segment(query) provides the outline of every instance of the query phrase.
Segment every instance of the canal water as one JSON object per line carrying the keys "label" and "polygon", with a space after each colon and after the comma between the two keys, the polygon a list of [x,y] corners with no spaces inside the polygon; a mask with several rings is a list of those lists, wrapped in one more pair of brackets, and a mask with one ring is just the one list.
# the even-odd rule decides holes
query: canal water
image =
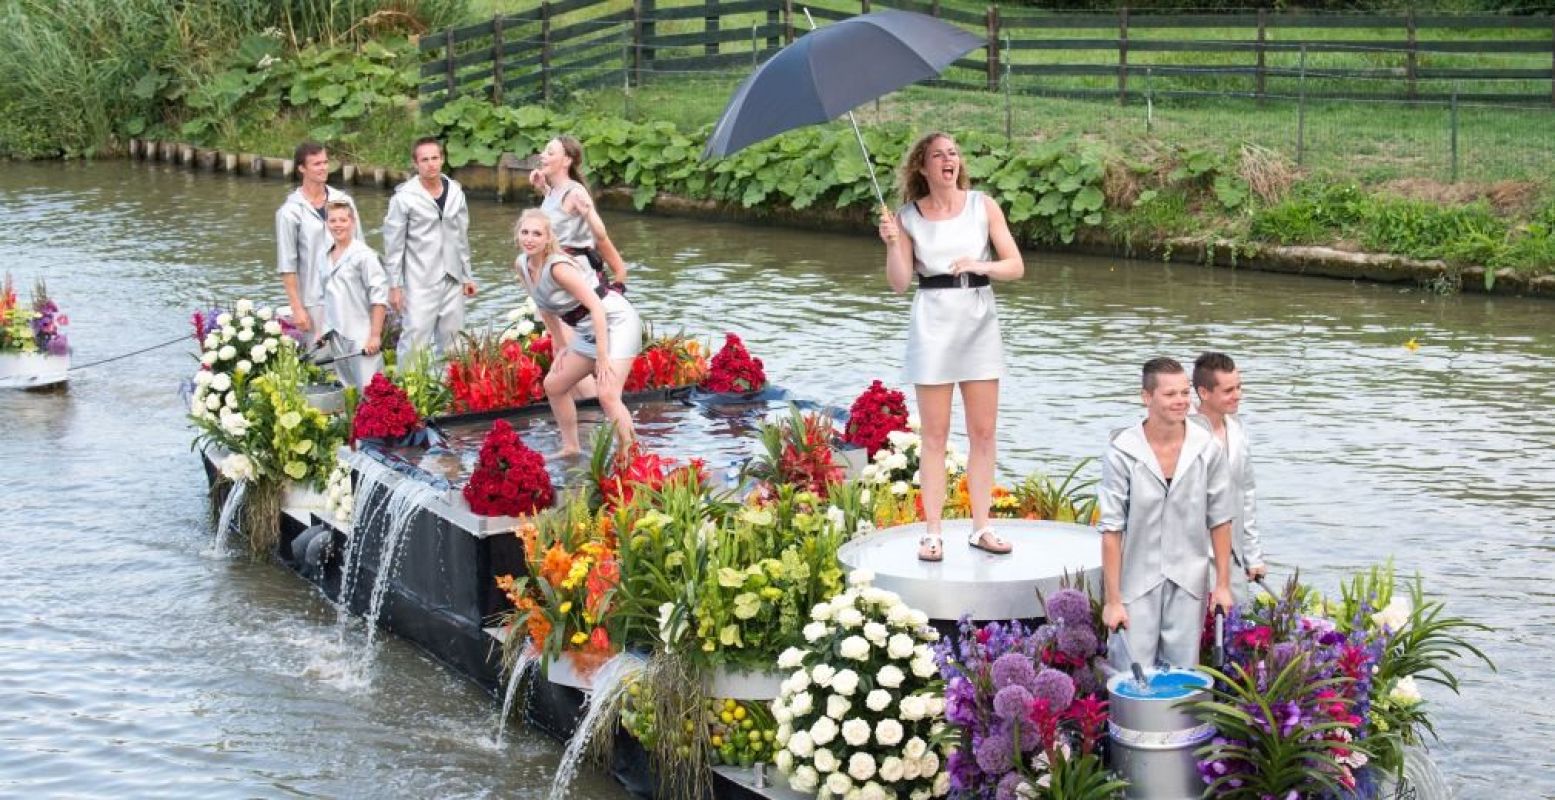
{"label": "canal water", "polygon": [[[1003,478],[1067,470],[1077,459],[1100,454],[1108,431],[1138,417],[1137,367],[1146,357],[1219,348],[1235,355],[1244,370],[1266,548],[1279,578],[1296,570],[1331,591],[1342,574],[1390,559],[1460,613],[1495,627],[1476,639],[1500,669],[1462,664],[1462,696],[1426,685],[1443,739],[1432,753],[1461,797],[1555,795],[1555,708],[1532,699],[1547,694],[1555,641],[1555,487],[1549,454],[1555,449],[1555,303],[1506,298],[1438,297],[1408,288],[1029,252],[1025,280],[997,288],[1011,374],[1002,387],[999,464]],[[177,389],[194,367],[193,341],[78,372],[64,394],[0,393],[0,796],[300,797],[304,796],[543,797],[561,748],[522,729],[497,750],[492,700],[417,650],[390,639],[367,685],[344,685],[324,662],[335,640],[335,610],[305,583],[275,566],[211,557],[204,481]],[[68,315],[77,364],[99,360],[179,336],[195,307],[242,296],[278,303],[271,216],[288,188],[277,182],[194,174],[158,164],[7,163],[0,177],[0,252],[23,292],[41,275]],[[875,239],[611,213],[611,235],[636,266],[630,296],[658,330],[741,334],[773,379],[806,399],[845,404],[875,377],[897,385],[909,298],[888,292]],[[474,202],[472,242],[481,290],[471,320],[495,320],[517,303],[509,230],[519,206]],[[387,195],[364,188],[356,195],[374,247]],[[621,791],[596,774],[578,785],[577,798],[620,798]]]}

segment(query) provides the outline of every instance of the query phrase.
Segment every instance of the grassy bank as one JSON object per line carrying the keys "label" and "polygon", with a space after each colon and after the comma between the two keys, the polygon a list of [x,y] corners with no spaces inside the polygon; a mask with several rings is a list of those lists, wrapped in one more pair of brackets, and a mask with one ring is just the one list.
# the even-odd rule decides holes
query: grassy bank
{"label": "grassy bank", "polygon": [[[916,86],[859,110],[875,161],[866,166],[846,129],[835,125],[800,130],[718,162],[699,161],[700,146],[740,74],[662,77],[637,88],[562,92],[551,107],[497,108],[466,97],[430,115],[415,115],[416,56],[404,33],[471,12],[452,0],[398,3],[389,15],[372,12],[351,25],[328,15],[310,18],[307,37],[298,33],[299,15],[189,18],[145,0],[85,5],[119,10],[70,27],[33,2],[11,7],[1,39],[17,46],[29,31],[33,56],[44,67],[94,73],[103,97],[71,106],[54,93],[50,112],[20,91],[0,91],[0,153],[15,156],[77,155],[130,136],[186,141],[227,150],[282,155],[303,137],[327,141],[338,158],[363,165],[403,166],[405,145],[415,135],[434,132],[448,140],[451,164],[493,163],[501,153],[530,154],[558,131],[582,137],[597,182],[631,188],[638,207],[647,207],[658,192],[774,213],[791,209],[864,209],[871,205],[868,168],[885,177],[918,131],[947,128],[960,136],[974,180],[997,195],[1022,238],[1053,245],[1083,240],[1161,254],[1170,240],[1214,241],[1217,248],[1309,244],[1443,261],[1448,268],[1435,287],[1452,290],[1463,268],[1482,266],[1528,276],[1555,273],[1555,196],[1546,176],[1555,169],[1548,110],[1459,108],[1455,122],[1461,181],[1442,174],[1435,150],[1449,146],[1444,109],[1310,104],[1299,110],[1275,101],[1208,100],[1141,107],[1039,96],[994,94]],[[147,47],[113,39],[112,28],[132,24],[127,8],[163,15],[135,18],[177,32],[197,23],[228,26],[224,36],[175,38]],[[118,53],[95,63],[63,64],[63,56],[92,47]],[[17,59],[0,56],[0,78],[20,75]],[[42,93],[48,69],[22,74]],[[116,89],[106,86],[142,68],[142,76]],[[298,0],[276,8],[313,7]]]}

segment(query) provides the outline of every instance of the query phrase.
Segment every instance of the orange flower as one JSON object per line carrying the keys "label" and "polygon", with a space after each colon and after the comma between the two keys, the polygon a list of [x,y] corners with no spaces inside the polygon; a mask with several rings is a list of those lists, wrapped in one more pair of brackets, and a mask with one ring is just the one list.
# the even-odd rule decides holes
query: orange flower
{"label": "orange flower", "polygon": [[551,631],[551,625],[534,601],[528,597],[524,597],[518,603],[519,611],[525,614],[524,621],[531,641],[537,646],[542,646]]}
{"label": "orange flower", "polygon": [[559,544],[554,544],[546,551],[539,570],[540,577],[553,587],[559,586],[567,577],[572,567],[573,557]]}
{"label": "orange flower", "polygon": [[538,550],[538,541],[539,531],[535,523],[526,520],[516,529],[515,534],[521,541],[523,545],[525,558],[532,558]]}
{"label": "orange flower", "polygon": [[618,584],[620,575],[618,565],[613,557],[602,559],[588,577],[586,583],[586,596],[585,605],[588,611],[596,617],[603,616],[605,609],[601,608],[603,595]]}

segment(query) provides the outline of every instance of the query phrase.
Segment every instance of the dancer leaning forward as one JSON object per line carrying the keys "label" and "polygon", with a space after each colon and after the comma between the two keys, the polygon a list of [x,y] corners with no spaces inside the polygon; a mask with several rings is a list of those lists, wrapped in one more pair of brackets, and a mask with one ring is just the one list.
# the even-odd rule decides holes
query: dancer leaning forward
{"label": "dancer leaning forward", "polygon": [[910,149],[899,172],[898,188],[903,204],[895,214],[883,213],[878,232],[887,245],[886,275],[893,292],[905,291],[916,277],[918,291],[914,294],[907,344],[905,379],[914,385],[922,424],[921,481],[926,534],[920,539],[918,557],[925,561],[942,561],[941,521],[947,478],[944,464],[954,391],[960,386],[970,444],[967,479],[973,523],[968,545],[990,553],[1007,555],[1013,547],[990,526],[999,384],[1004,371],[1001,336],[991,281],[1019,279],[1024,273],[1024,263],[999,205],[983,193],[971,190],[956,142],[945,133],[930,133]]}

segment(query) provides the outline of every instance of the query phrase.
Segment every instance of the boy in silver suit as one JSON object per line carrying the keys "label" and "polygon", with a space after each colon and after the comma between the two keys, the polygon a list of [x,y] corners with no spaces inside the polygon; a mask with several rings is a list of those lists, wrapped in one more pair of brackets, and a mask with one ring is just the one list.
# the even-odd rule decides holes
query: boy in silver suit
{"label": "boy in silver suit", "polygon": [[1105,598],[1103,620],[1110,631],[1122,628],[1132,658],[1146,667],[1158,662],[1188,668],[1197,665],[1213,546],[1215,579],[1209,600],[1215,607],[1231,608],[1229,557],[1234,506],[1223,448],[1205,427],[1187,422],[1190,399],[1189,377],[1179,362],[1168,358],[1155,358],[1143,365],[1141,398],[1148,412],[1144,422],[1114,431],[1103,460],[1103,478],[1098,490]]}
{"label": "boy in silver suit", "polygon": [[1225,450],[1236,517],[1234,522],[1232,541],[1232,596],[1238,604],[1248,601],[1249,581],[1259,579],[1267,573],[1255,513],[1255,484],[1247,432],[1237,413],[1242,395],[1242,379],[1234,361],[1225,353],[1205,352],[1195,360],[1193,372],[1193,384],[1199,400],[1199,413],[1191,418],[1208,428]]}

